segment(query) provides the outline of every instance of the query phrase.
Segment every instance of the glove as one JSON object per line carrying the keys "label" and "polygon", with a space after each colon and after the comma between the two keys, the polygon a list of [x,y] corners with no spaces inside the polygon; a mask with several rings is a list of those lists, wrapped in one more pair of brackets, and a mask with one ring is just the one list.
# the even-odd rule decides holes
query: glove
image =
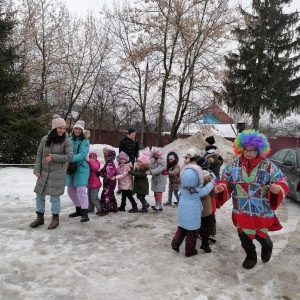
{"label": "glove", "polygon": [[169,172],[167,170],[163,170],[162,173],[162,175],[169,175]]}

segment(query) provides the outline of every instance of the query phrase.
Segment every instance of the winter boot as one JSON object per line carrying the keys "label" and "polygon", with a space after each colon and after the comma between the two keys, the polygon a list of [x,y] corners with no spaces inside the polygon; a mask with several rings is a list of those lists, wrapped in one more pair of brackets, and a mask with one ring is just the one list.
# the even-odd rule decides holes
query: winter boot
{"label": "winter boot", "polygon": [[263,246],[262,245],[261,254],[261,258],[263,263],[265,263],[269,261],[271,257],[272,253],[273,246],[273,242],[270,240],[269,239],[269,243]]}
{"label": "winter boot", "polygon": [[44,213],[36,212],[37,213],[37,217],[35,221],[33,221],[30,225],[30,227],[35,228],[39,226],[44,224]]}
{"label": "winter boot", "polygon": [[216,242],[216,236],[214,235],[210,235],[209,240],[211,243],[215,244]]}
{"label": "winter boot", "polygon": [[121,204],[119,208],[118,206],[118,211],[126,211],[125,208],[125,206]]}
{"label": "winter boot", "polygon": [[195,231],[188,231],[186,239],[185,252],[185,256],[189,257],[198,254],[198,251],[196,249],[196,244],[198,236],[198,233]]}
{"label": "winter boot", "polygon": [[139,212],[138,207],[137,209],[137,205],[132,205],[132,209],[129,210],[129,213],[135,213]]}
{"label": "winter boot", "polygon": [[76,207],[76,212],[69,214],[69,216],[70,218],[77,217],[82,215],[81,207]]}
{"label": "winter boot", "polygon": [[200,249],[204,250],[207,253],[211,253],[211,249],[209,246],[209,238],[211,230],[211,215],[204,217],[201,218],[201,223],[200,234],[202,241],[202,245],[201,243]]}
{"label": "winter boot", "polygon": [[102,210],[95,215],[99,216],[105,216],[109,214],[109,210],[102,209]]}
{"label": "winter boot", "polygon": [[59,224],[59,215],[57,214],[53,214],[53,216],[51,222],[48,227],[48,229],[49,229],[51,230],[56,228]]}
{"label": "winter boot", "polygon": [[208,241],[206,241],[202,240],[202,245],[201,243],[200,249],[204,250],[205,253],[211,253],[212,251],[210,247],[209,248],[209,244]]}
{"label": "winter boot", "polygon": [[172,249],[177,252],[179,252],[180,248],[181,247],[177,244],[172,242],[171,245]]}
{"label": "winter boot", "polygon": [[156,201],[155,200],[155,205],[151,206],[152,209],[156,209],[154,208],[156,207],[158,202]]}
{"label": "winter boot", "polygon": [[88,222],[90,220],[88,216],[88,209],[82,209],[81,211],[81,215],[82,217],[80,221],[81,222]]}
{"label": "winter boot", "polygon": [[172,206],[172,201],[168,201],[170,200],[166,201],[165,203],[162,204],[165,206]]}
{"label": "winter boot", "polygon": [[142,209],[139,210],[139,212],[143,213],[147,213],[148,211],[148,205],[144,205],[143,204]]}
{"label": "winter boot", "polygon": [[257,261],[257,254],[255,248],[250,248],[248,249],[244,249],[247,255],[245,260],[244,260],[243,264],[242,264],[245,269],[251,269],[256,265]]}
{"label": "winter boot", "polygon": [[155,206],[151,208],[153,208],[153,210],[158,211],[163,211],[162,207],[161,202],[156,202]]}

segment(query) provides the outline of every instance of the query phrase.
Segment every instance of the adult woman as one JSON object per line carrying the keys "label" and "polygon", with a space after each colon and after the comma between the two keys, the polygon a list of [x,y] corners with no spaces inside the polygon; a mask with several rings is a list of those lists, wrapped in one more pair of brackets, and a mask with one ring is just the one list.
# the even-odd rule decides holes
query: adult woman
{"label": "adult woman", "polygon": [[232,219],[233,223],[237,228],[242,247],[246,253],[246,257],[243,263],[243,267],[247,269],[253,268],[257,262],[257,257],[256,248],[253,242],[254,238],[262,245],[261,258],[264,263],[268,262],[272,256],[273,243],[268,234],[269,230],[278,230],[282,228],[274,212],[288,193],[289,190],[286,178],[280,169],[270,161],[266,157],[270,150],[269,144],[267,138],[262,134],[254,130],[246,130],[238,134],[234,142],[234,153],[240,156],[231,162],[224,170],[218,184],[215,188],[217,204],[221,206],[232,197],[233,208],[232,209]]}
{"label": "adult woman", "polygon": [[73,127],[73,130],[71,134],[70,140],[73,147],[73,155],[72,162],[76,162],[76,169],[75,173],[67,176],[66,184],[68,188],[67,190],[69,196],[73,202],[76,208],[75,212],[69,215],[70,218],[81,216],[81,222],[85,222],[89,221],[88,212],[88,208],[89,202],[86,188],[87,186],[90,172],[88,163],[85,159],[89,152],[90,144],[89,135],[90,137],[90,132],[84,129],[85,122],[81,120],[78,120]]}
{"label": "adult woman", "polygon": [[60,195],[64,194],[67,166],[66,162],[71,161],[73,153],[72,146],[65,131],[66,129],[66,122],[56,114],[53,118],[52,123],[52,129],[47,135],[43,137],[38,148],[37,155],[34,167],[34,173],[37,178],[36,185],[34,191],[36,194],[36,208],[37,218],[30,225],[33,229],[44,224],[45,200],[45,195],[50,195],[51,209],[53,215],[52,220],[47,229],[55,229],[59,224],[60,202]]}

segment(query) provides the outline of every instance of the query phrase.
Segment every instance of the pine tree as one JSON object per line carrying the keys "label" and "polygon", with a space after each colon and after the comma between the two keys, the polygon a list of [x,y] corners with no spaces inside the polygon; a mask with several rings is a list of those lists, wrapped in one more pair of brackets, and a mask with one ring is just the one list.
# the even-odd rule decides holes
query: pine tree
{"label": "pine tree", "polygon": [[253,0],[252,4],[253,12],[251,15],[241,8],[240,9],[245,24],[234,29],[233,33],[238,42],[238,49],[237,53],[231,52],[225,57],[227,69],[226,78],[223,83],[225,89],[222,95],[224,101],[232,110],[251,115],[254,129],[258,129],[260,116],[263,112],[269,112],[272,117],[285,117],[291,112],[299,110],[300,97],[299,90],[300,83],[299,70],[300,58],[299,54],[300,42],[299,34],[300,32],[298,12],[288,13],[283,12],[284,5],[290,4],[291,0]]}
{"label": "pine tree", "polygon": [[26,82],[26,80],[19,62],[18,47],[16,46],[17,42],[13,40],[13,32],[15,24],[13,20],[13,16],[4,12],[4,1],[0,0],[0,122],[1,126],[0,135],[0,163],[12,163],[16,164],[33,162],[38,143],[45,131],[45,126],[48,119],[42,113],[45,109],[40,105],[35,105],[27,102],[26,98],[20,101],[20,93]]}

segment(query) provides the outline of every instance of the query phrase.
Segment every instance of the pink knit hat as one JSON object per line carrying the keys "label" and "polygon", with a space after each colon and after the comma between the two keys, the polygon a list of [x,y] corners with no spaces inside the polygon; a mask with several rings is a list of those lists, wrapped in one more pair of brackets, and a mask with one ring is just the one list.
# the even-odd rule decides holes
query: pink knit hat
{"label": "pink knit hat", "polygon": [[148,163],[149,163],[149,157],[148,157],[149,155],[147,151],[143,151],[143,153],[142,151],[137,159],[137,161],[138,161],[144,165]]}
{"label": "pink knit hat", "polygon": [[59,127],[66,127],[66,121],[57,114],[54,114],[52,122],[52,130]]}
{"label": "pink knit hat", "polygon": [[95,157],[97,160],[97,154],[94,152],[90,152],[89,154],[89,158],[91,158]]}

